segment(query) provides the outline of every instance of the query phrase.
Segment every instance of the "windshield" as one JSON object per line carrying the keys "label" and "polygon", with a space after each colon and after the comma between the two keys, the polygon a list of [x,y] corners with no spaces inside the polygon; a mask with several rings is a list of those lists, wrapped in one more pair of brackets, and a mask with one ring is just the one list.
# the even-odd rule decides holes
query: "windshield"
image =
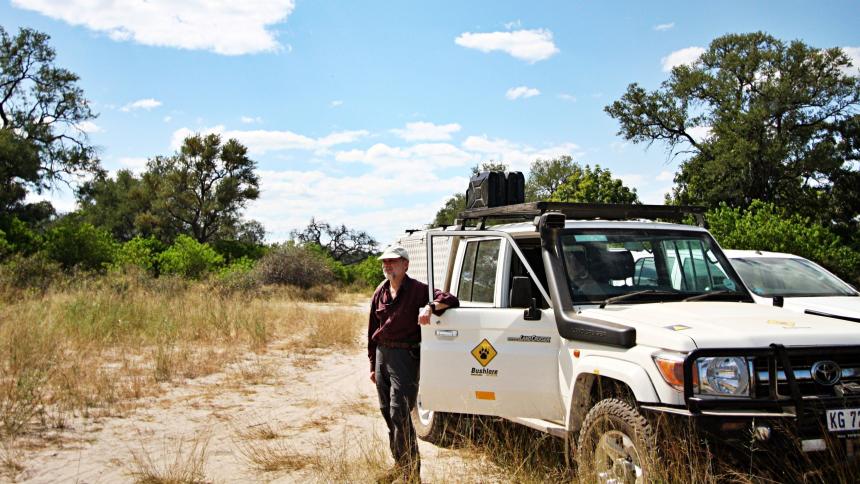
{"label": "windshield", "polygon": [[742,279],[753,293],[763,297],[784,296],[794,297],[803,296],[857,296],[856,292],[849,286],[839,279],[823,270],[813,263],[805,259],[768,257],[766,258],[743,258],[733,259],[732,263]]}
{"label": "windshield", "polygon": [[574,303],[603,303],[606,299],[628,294],[622,300],[627,303],[682,300],[691,296],[714,292],[713,299],[747,300],[748,296],[731,271],[725,270],[726,260],[707,233],[660,230],[629,230],[581,229],[561,236],[566,271]]}

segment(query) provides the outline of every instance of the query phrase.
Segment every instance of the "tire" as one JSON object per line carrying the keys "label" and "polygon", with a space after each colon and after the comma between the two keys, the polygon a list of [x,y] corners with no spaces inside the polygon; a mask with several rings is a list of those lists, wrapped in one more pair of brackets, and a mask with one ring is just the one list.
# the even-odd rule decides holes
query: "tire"
{"label": "tire", "polygon": [[411,412],[411,418],[417,437],[422,440],[438,445],[442,445],[445,440],[447,432],[447,428],[451,420],[449,414],[425,409],[421,409],[421,397],[419,393],[415,404]]}
{"label": "tire", "polygon": [[648,422],[634,406],[622,400],[611,398],[602,400],[592,407],[586,416],[579,434],[576,455],[578,473],[586,477],[585,482],[618,483],[649,483],[652,455],[655,444],[654,432]]}

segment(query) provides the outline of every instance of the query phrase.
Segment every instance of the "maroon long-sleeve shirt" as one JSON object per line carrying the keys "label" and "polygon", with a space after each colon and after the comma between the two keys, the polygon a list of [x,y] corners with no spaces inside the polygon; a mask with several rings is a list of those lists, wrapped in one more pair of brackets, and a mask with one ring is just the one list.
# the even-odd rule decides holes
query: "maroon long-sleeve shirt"
{"label": "maroon long-sleeve shirt", "polygon": [[[428,285],[404,275],[404,278],[394,298],[390,294],[390,281],[386,280],[376,290],[371,301],[368,329],[368,355],[370,362],[371,372],[374,371],[377,345],[384,342],[405,343],[420,343],[421,335],[418,318],[421,309],[428,304]],[[434,302],[444,303],[450,307],[459,307],[459,300],[451,294],[434,289]],[[434,314],[441,315],[445,310],[437,310]]]}

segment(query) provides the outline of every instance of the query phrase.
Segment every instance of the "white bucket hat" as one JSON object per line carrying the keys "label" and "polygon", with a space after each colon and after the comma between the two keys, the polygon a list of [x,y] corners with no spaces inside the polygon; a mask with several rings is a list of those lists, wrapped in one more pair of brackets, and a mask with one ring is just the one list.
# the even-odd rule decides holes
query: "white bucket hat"
{"label": "white bucket hat", "polygon": [[384,250],[382,254],[377,258],[381,260],[402,258],[408,261],[409,259],[409,255],[405,248],[399,245],[391,245]]}

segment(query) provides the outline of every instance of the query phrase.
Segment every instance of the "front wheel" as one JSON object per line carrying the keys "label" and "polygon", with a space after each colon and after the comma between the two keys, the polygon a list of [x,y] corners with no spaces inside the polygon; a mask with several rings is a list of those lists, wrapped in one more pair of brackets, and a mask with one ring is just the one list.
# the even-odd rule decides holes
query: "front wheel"
{"label": "front wheel", "polygon": [[437,445],[441,445],[445,438],[447,431],[447,427],[450,421],[449,414],[430,410],[422,408],[421,403],[421,397],[419,393],[415,404],[411,412],[411,418],[417,437],[423,440]]}
{"label": "front wheel", "polygon": [[596,404],[588,413],[580,430],[576,460],[579,473],[586,473],[590,482],[635,484],[649,482],[651,454],[654,444],[654,433],[647,421],[633,405],[618,399],[604,399]]}

